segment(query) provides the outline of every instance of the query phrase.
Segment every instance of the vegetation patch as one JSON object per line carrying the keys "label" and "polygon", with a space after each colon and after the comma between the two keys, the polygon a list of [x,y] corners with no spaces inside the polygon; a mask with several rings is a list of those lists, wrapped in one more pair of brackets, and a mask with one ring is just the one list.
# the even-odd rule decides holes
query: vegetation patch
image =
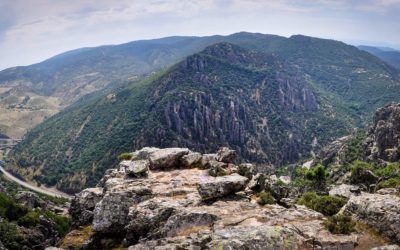
{"label": "vegetation patch", "polygon": [[257,202],[259,203],[257,204],[263,205],[261,206],[268,204],[275,204],[275,199],[271,193],[269,192],[262,192],[260,193],[259,193]]}
{"label": "vegetation patch", "polygon": [[326,216],[332,216],[339,212],[342,207],[346,204],[346,200],[342,198],[334,196],[325,196],[327,195],[321,196],[318,195],[314,192],[308,192],[303,194],[300,198],[297,203],[301,205],[304,205],[309,208],[325,215]]}
{"label": "vegetation patch", "polygon": [[355,229],[356,223],[353,221],[351,216],[341,214],[339,215],[335,215],[328,218],[324,223],[325,228],[334,234],[350,234],[350,233],[355,231]]}

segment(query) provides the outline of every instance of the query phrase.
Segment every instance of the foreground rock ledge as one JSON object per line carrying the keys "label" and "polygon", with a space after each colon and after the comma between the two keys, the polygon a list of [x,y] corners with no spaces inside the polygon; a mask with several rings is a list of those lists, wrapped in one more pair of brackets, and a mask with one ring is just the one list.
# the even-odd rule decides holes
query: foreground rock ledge
{"label": "foreground rock ledge", "polygon": [[[95,189],[87,189],[76,195],[71,206],[72,217],[74,225],[78,226],[92,225],[94,231],[99,235],[116,235],[124,238],[123,243],[131,249],[354,249],[361,236],[355,233],[348,235],[333,235],[324,228],[323,223],[326,218],[321,214],[302,206],[295,205],[289,208],[276,205],[259,206],[253,198],[248,185],[256,181],[257,175],[252,177],[250,164],[246,165],[246,177],[238,174],[238,167],[233,164],[234,154],[231,150],[224,148],[217,153],[204,155],[185,149],[173,148],[169,149],[145,148],[131,154],[132,159],[121,164],[118,169],[109,169]],[[210,169],[216,166],[226,168],[219,172],[228,175],[215,177],[210,175]],[[249,184],[249,178],[255,179]]]}

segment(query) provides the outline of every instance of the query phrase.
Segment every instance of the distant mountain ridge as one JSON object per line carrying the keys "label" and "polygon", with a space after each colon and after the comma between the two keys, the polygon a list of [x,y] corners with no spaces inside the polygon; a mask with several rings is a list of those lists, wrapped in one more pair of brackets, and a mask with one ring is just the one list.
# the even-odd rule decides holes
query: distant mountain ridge
{"label": "distant mountain ridge", "polygon": [[400,70],[400,51],[391,48],[381,47],[366,46],[362,45],[363,46],[358,46],[359,49],[366,51],[376,56],[394,67],[395,67]]}
{"label": "distant mountain ridge", "polygon": [[289,38],[251,33],[238,33],[226,37],[216,36],[196,43],[218,42],[199,53],[193,54],[167,70],[149,76],[142,80],[83,99],[31,130],[10,155],[21,174],[69,192],[74,192],[97,182],[106,169],[114,166],[118,154],[146,146],[170,147],[175,146],[186,147],[203,152],[213,151],[222,145],[234,148],[242,159],[260,163],[280,165],[296,161],[336,138],[349,133],[354,127],[363,126],[376,108],[400,99],[400,88],[399,71],[385,63],[373,55],[341,42],[297,35]]}

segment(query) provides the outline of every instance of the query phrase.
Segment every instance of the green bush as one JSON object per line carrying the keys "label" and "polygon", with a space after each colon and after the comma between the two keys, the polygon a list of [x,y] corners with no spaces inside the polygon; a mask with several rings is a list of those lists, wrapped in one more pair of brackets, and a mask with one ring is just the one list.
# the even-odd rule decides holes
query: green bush
{"label": "green bush", "polygon": [[345,205],[346,201],[347,200],[334,196],[320,196],[313,192],[308,192],[303,194],[300,198],[297,203],[301,205],[305,205],[307,207],[323,214],[327,216],[331,216],[335,214]]}
{"label": "green bush", "polygon": [[23,244],[22,246],[24,239],[22,235],[21,235],[16,225],[5,220],[1,221],[0,222],[0,241],[4,246],[6,249],[15,250],[23,249]]}
{"label": "green bush", "polygon": [[16,203],[10,198],[4,194],[0,194],[0,217],[8,219],[10,221],[14,221],[25,215],[28,211],[28,209]]}
{"label": "green bush", "polygon": [[321,189],[325,187],[328,175],[328,174],[325,167],[323,165],[319,164],[318,165],[306,171],[305,175],[306,179],[310,180],[313,184],[313,187],[317,189]]}
{"label": "green bush", "polygon": [[376,183],[377,179],[372,173],[373,167],[371,164],[365,162],[359,161],[355,161],[350,165],[351,171],[350,182],[353,184],[363,184],[370,185]]}
{"label": "green bush", "polygon": [[275,200],[273,196],[272,197],[271,193],[267,192],[261,192],[260,194],[259,192],[258,204],[262,205],[271,204],[275,204]]}
{"label": "green bush", "polygon": [[31,211],[22,217],[18,219],[18,225],[25,227],[30,228],[36,227],[40,222],[40,218],[39,220],[40,215],[38,212],[34,211]]}
{"label": "green bush", "polygon": [[67,234],[69,230],[71,225],[70,220],[69,218],[55,214],[55,213],[48,211],[47,210],[44,214],[45,217],[51,220],[55,223],[55,228],[60,235],[61,236],[63,236]]}
{"label": "green bush", "polygon": [[400,186],[400,179],[398,178],[390,178],[390,179],[379,182],[377,186],[376,185],[376,190],[382,189],[385,188],[395,188]]}
{"label": "green bush", "polygon": [[333,216],[328,218],[324,223],[325,228],[334,234],[349,234],[354,231],[355,231],[355,227],[356,223],[352,220],[351,216],[343,215],[335,215]]}
{"label": "green bush", "polygon": [[130,153],[123,153],[117,156],[118,160],[122,161],[123,160],[131,160],[132,158],[132,154]]}

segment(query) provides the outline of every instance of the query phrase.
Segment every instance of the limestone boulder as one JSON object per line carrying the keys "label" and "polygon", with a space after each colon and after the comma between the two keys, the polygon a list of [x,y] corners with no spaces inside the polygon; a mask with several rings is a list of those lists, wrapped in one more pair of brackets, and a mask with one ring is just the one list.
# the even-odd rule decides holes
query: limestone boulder
{"label": "limestone boulder", "polygon": [[69,210],[70,215],[72,220],[72,224],[75,226],[80,226],[87,225],[91,223],[93,219],[93,211],[97,203],[102,199],[103,195],[103,188],[88,188],[75,195],[71,202]]}
{"label": "limestone boulder", "polygon": [[248,181],[248,178],[241,176],[237,174],[227,175],[228,176],[216,177],[215,179],[207,180],[198,184],[198,191],[203,200],[206,200],[218,198],[244,190]]}
{"label": "limestone boulder", "polygon": [[400,243],[400,197],[395,195],[363,193],[358,196],[351,196],[347,204],[342,208],[341,213],[350,214],[356,218],[363,221],[367,224],[375,229],[385,236],[392,240],[393,242]]}
{"label": "limestone boulder", "polygon": [[181,159],[184,155],[188,155],[190,151],[186,148],[166,148],[164,149],[160,149],[152,152],[149,156],[150,165],[150,169],[158,169],[158,170],[162,169],[179,168],[181,165]]}

